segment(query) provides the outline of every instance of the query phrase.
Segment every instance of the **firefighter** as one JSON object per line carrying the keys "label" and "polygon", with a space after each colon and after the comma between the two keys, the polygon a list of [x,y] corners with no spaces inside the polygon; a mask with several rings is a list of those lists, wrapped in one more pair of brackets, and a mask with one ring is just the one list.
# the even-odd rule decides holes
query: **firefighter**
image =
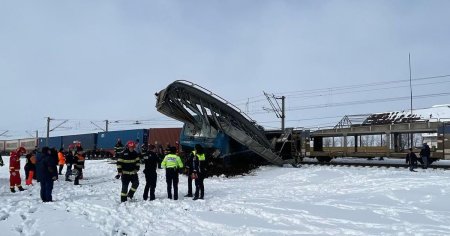
{"label": "firefighter", "polygon": [[76,148],[76,152],[74,156],[74,170],[75,174],[74,185],[79,185],[79,179],[82,179],[83,175],[83,170],[85,166],[85,155],[83,151],[83,149],[79,143]]}
{"label": "firefighter", "polygon": [[150,145],[149,149],[146,143],[142,144],[141,153],[142,158],[145,165],[144,174],[145,174],[146,184],[144,190],[143,199],[146,200],[148,199],[148,194],[150,189],[150,201],[155,200],[155,191],[157,180],[157,173],[156,171],[158,167],[158,157],[156,153],[154,151],[155,147],[154,145]]}
{"label": "firefighter", "polygon": [[178,187],[179,175],[179,171],[181,171],[183,167],[183,164],[180,157],[176,154],[176,147],[169,147],[169,153],[165,156],[163,161],[161,162],[162,167],[166,169],[166,176],[167,188],[168,198],[172,200],[172,194],[171,189],[173,183],[174,193],[173,200],[178,200]]}
{"label": "firefighter", "polygon": [[206,169],[207,165],[206,158],[203,148],[200,144],[196,144],[195,147],[193,158],[192,171],[193,172],[191,178],[195,180],[195,187],[196,187],[194,196],[193,200],[202,199],[204,199],[204,180],[206,177]]}
{"label": "firefighter", "polygon": [[10,188],[11,192],[15,193],[15,186],[17,186],[19,190],[20,191],[24,191],[23,187],[21,186],[20,169],[20,157],[26,153],[26,149],[24,147],[20,147],[10,153]]}
{"label": "firefighter", "polygon": [[124,149],[124,147],[122,143],[121,139],[118,139],[116,145],[115,143],[114,149],[115,155],[114,153],[114,158],[119,159],[123,153]]}
{"label": "firefighter", "polygon": [[[127,147],[121,156],[117,161],[117,167],[118,175],[115,175],[117,179],[121,178],[122,183],[121,196],[121,202],[127,201],[128,196],[131,200],[139,185],[138,173],[140,166],[140,159],[137,153],[134,149],[136,144],[132,141],[127,141]],[[131,187],[128,192],[128,187],[131,181]]]}

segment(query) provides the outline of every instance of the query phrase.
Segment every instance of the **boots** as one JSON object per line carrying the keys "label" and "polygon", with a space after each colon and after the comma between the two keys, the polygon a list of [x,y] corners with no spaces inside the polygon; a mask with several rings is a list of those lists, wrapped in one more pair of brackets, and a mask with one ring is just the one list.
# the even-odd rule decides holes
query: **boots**
{"label": "boots", "polygon": [[199,199],[199,187],[196,186],[194,197],[193,199],[194,201]]}
{"label": "boots", "polygon": [[203,184],[200,188],[200,195],[199,199],[204,199],[204,188]]}
{"label": "boots", "polygon": [[25,190],[22,186],[18,186],[19,191],[24,191]]}
{"label": "boots", "polygon": [[16,192],[14,187],[13,187],[9,189],[11,190],[10,191],[13,193],[15,193]]}

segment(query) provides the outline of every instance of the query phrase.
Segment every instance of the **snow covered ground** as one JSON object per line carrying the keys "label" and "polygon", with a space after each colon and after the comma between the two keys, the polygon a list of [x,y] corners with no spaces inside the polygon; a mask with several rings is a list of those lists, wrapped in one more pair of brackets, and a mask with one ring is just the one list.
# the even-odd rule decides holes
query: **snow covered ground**
{"label": "snow covered ground", "polygon": [[[0,236],[17,235],[157,235],[350,235],[450,235],[450,171],[427,169],[413,173],[405,169],[387,169],[383,168],[306,166],[301,168],[262,167],[250,175],[231,178],[215,177],[206,179],[206,199],[197,201],[181,197],[180,201],[166,199],[166,187],[163,170],[158,171],[157,201],[149,202],[143,201],[142,196],[145,180],[141,174],[136,201],[119,204],[120,181],[113,178],[116,172],[115,166],[103,161],[86,161],[85,180],[81,181],[82,186],[74,186],[72,182],[56,181],[53,197],[57,201],[43,204],[39,197],[39,186],[35,184],[23,192],[9,193],[8,157],[4,157],[6,165],[0,168]],[[181,177],[179,194],[183,196],[187,190],[186,177]]]}

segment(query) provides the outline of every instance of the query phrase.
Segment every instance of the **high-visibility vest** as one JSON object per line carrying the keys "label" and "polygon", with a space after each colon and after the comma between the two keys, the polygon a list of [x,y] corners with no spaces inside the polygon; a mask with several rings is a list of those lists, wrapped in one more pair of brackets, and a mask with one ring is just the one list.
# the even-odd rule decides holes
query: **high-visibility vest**
{"label": "high-visibility vest", "polygon": [[183,168],[183,164],[179,156],[174,154],[167,154],[161,164],[162,164],[162,167],[165,168],[169,169],[170,168]]}

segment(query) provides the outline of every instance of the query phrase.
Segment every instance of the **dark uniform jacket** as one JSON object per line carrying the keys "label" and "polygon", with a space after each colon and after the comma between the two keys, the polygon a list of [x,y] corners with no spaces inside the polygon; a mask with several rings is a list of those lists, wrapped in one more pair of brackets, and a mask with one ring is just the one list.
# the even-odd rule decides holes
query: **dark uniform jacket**
{"label": "dark uniform jacket", "polygon": [[120,142],[116,143],[115,147],[114,145],[115,158],[120,158],[122,154],[124,151],[124,147],[122,143],[121,142],[119,143]]}
{"label": "dark uniform jacket", "polygon": [[416,164],[417,162],[417,157],[415,153],[413,152],[409,153],[406,156],[406,164]]}
{"label": "dark uniform jacket", "polygon": [[158,167],[159,158],[155,152],[146,150],[142,150],[141,155],[145,165],[145,168],[143,172],[146,174],[156,174],[156,170]]}
{"label": "dark uniform jacket", "polygon": [[119,158],[117,162],[117,169],[119,173],[131,175],[131,174],[135,174],[139,171],[140,165],[140,159],[138,154],[135,150],[131,151],[127,148],[123,153],[122,157]]}

